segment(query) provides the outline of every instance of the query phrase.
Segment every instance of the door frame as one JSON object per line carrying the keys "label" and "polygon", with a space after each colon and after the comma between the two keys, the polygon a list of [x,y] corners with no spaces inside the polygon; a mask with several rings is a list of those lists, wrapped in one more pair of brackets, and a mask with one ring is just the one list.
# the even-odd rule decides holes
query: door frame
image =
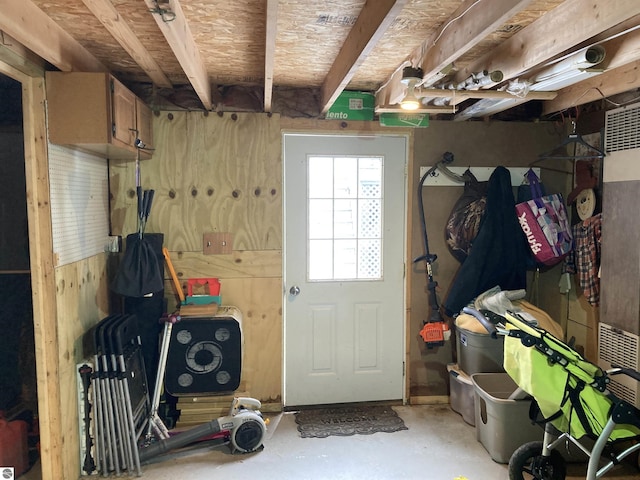
{"label": "door frame", "polygon": [[[387,128],[368,122],[356,122],[352,128],[347,122],[318,120],[303,120],[282,118],[281,122],[282,168],[282,183],[284,189],[285,183],[285,165],[284,136],[288,134],[327,136],[333,136],[342,135],[346,136],[371,137],[385,136],[404,137],[406,141],[404,217],[404,258],[405,270],[403,286],[404,334],[403,354],[404,358],[402,404],[408,404],[410,389],[410,336],[411,316],[410,307],[411,277],[410,273],[412,262],[409,256],[411,251],[412,213],[412,208],[411,196],[413,191],[410,187],[414,182],[413,168],[414,160],[414,138],[413,129],[407,128],[394,128],[392,132]],[[281,387],[282,404],[286,411],[284,395],[286,378],[285,373],[285,351],[286,347],[285,336],[286,314],[285,309],[287,293],[286,289],[285,262],[282,261],[282,304],[283,308],[282,327],[282,359],[281,372],[282,383]],[[282,203],[283,225],[283,233],[286,220],[285,210],[286,206],[285,199]],[[283,234],[283,256],[285,251]],[[283,199],[287,193],[283,191]]]}
{"label": "door frame", "polygon": [[57,324],[56,293],[49,186],[48,178],[49,174],[45,109],[46,102],[44,72],[27,63],[13,66],[0,58],[0,73],[20,82],[22,86],[22,96],[24,151],[27,201],[27,212],[32,293],[36,371],[39,417],[47,420],[39,425],[41,447],[40,462],[43,478],[64,478],[62,416],[61,387],[59,383],[59,342]]}

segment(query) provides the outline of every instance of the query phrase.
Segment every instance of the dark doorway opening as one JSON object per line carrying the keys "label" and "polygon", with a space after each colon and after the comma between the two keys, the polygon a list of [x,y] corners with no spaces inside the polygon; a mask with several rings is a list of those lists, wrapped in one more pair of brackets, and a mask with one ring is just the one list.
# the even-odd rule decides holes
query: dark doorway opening
{"label": "dark doorway opening", "polygon": [[[2,293],[3,307],[0,317],[0,417],[7,422],[0,431],[0,449],[3,453],[3,460],[25,458],[24,462],[12,466],[16,467],[16,474],[29,469],[38,460],[38,405],[33,313],[29,252],[29,234],[28,229],[22,98],[22,84],[0,73],[0,289]],[[14,457],[8,452],[15,452]]]}

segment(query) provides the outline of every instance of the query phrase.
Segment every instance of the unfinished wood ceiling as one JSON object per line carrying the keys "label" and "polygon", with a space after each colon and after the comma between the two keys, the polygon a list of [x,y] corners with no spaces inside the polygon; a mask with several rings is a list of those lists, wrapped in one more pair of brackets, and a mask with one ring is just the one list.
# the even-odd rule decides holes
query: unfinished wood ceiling
{"label": "unfinished wood ceiling", "polygon": [[[398,110],[407,90],[408,78],[402,82],[404,67],[421,68],[419,81],[412,81],[420,98],[419,110],[456,120],[490,116],[526,105],[535,105],[533,116],[546,116],[598,100],[638,89],[640,80],[635,73],[640,61],[640,2],[633,0],[235,0],[4,0],[0,15],[4,49],[14,40],[30,50],[52,67],[64,71],[110,71],[156,109],[186,108],[219,111],[267,111],[292,116],[322,117],[343,90],[375,92],[377,111]],[[580,67],[580,76],[564,82],[538,82],[551,68],[566,70],[567,58],[588,57],[595,50],[600,58]]]}

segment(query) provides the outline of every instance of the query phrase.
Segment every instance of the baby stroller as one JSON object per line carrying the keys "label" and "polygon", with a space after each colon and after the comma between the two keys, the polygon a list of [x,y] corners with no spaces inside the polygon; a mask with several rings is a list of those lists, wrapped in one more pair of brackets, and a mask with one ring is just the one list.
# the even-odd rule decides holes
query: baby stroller
{"label": "baby stroller", "polygon": [[[487,310],[477,310],[465,307],[462,312],[472,315],[481,322],[493,337],[504,335],[504,368],[520,389],[532,396],[540,415],[535,415],[532,407],[532,419],[546,426],[543,442],[531,442],[521,446],[511,456],[508,467],[510,480],[521,480],[527,478],[542,480],[561,480],[566,478],[566,466],[564,457],[557,448],[565,443],[574,445],[589,457],[587,469],[586,480],[593,480],[601,478],[623,459],[633,453],[640,450],[640,411],[628,402],[618,398],[607,389],[610,375],[625,374],[640,382],[640,373],[629,368],[614,367],[606,371],[584,359],[579,353],[544,330],[527,322],[518,314],[509,311],[503,316]],[[611,450],[608,461],[600,461],[605,450]],[[590,450],[583,444],[588,437],[594,442]],[[612,447],[622,445],[615,454]]]}

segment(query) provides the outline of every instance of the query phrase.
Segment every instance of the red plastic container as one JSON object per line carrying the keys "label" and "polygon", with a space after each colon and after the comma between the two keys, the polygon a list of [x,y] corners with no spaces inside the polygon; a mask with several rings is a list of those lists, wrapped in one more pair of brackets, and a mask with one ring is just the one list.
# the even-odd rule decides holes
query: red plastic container
{"label": "red plastic container", "polygon": [[28,426],[25,421],[19,420],[8,422],[4,419],[0,418],[0,466],[9,467],[14,467],[14,474],[17,478],[28,469],[28,445],[27,438]]}
{"label": "red plastic container", "polygon": [[220,281],[216,278],[192,278],[187,280],[187,284],[188,296],[193,296],[194,288],[200,288],[204,292],[197,292],[196,295],[202,295],[218,296],[220,293]]}

